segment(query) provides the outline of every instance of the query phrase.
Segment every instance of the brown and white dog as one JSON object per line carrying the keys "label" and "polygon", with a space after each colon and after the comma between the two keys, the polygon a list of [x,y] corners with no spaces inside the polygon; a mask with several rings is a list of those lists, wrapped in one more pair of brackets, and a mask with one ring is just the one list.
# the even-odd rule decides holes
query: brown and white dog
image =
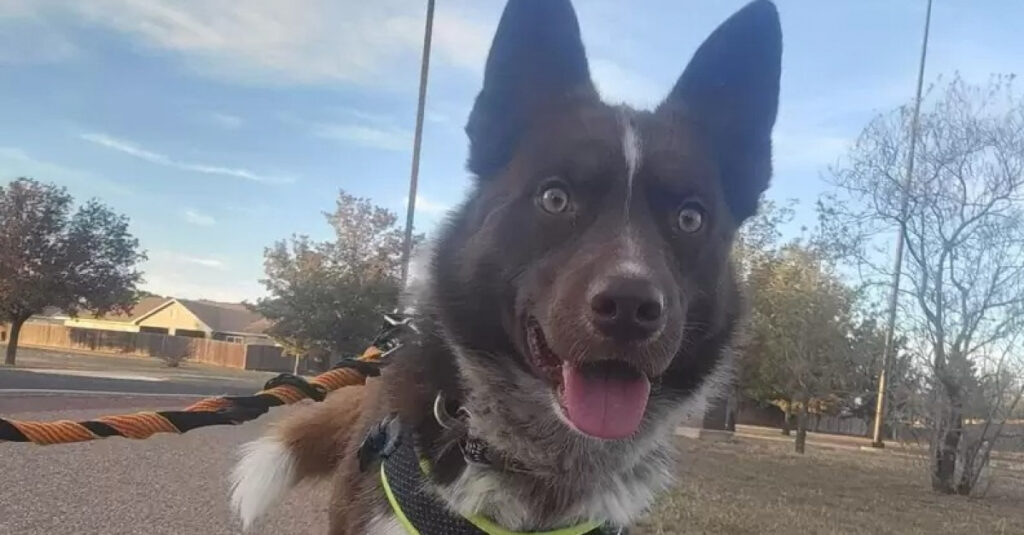
{"label": "brown and white dog", "polygon": [[[743,307],[728,255],[739,225],[754,213],[771,175],[771,134],[777,111],[781,55],[781,31],[776,10],[768,0],[756,0],[728,19],[701,45],[667,98],[652,112],[605,104],[592,83],[576,17],[568,0],[509,0],[500,22],[487,62],[484,82],[466,128],[470,143],[469,169],[476,177],[470,196],[450,217],[430,253],[424,284],[414,302],[423,334],[419,346],[400,351],[378,381],[340,391],[277,425],[268,435],[248,445],[233,477],[233,504],[245,524],[250,524],[290,487],[307,478],[330,476],[333,482],[330,534],[402,533],[375,471],[360,472],[356,458],[360,441],[381,419],[394,412],[413,433],[416,450],[434,465],[427,487],[455,514],[483,516],[509,531],[548,530],[590,521],[612,526],[630,526],[672,481],[674,429],[685,416],[702,414],[706,400],[726,380]],[[431,410],[438,393],[466,416],[465,433],[528,470],[520,471],[468,462]]]}

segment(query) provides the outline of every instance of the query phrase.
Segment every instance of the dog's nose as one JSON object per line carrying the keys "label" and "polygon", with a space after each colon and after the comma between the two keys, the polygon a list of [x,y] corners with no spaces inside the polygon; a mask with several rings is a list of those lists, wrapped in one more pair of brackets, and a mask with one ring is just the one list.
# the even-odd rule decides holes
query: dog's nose
{"label": "dog's nose", "polygon": [[595,285],[590,297],[590,321],[605,336],[621,341],[637,341],[651,337],[664,326],[664,295],[651,281],[641,278],[615,276],[607,278]]}

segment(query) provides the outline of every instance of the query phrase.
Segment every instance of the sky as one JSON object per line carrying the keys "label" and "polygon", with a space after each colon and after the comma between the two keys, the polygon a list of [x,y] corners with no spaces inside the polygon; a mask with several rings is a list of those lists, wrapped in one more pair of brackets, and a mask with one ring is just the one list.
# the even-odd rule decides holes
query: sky
{"label": "sky", "polygon": [[[322,213],[331,210],[340,188],[405,215],[426,1],[403,0],[202,0],[0,0],[0,181],[26,176],[63,185],[81,201],[94,196],[131,219],[131,229],[147,252],[144,288],[163,295],[233,301],[260,297],[263,247],[296,233],[324,240],[331,235]],[[782,93],[776,131],[772,199],[798,199],[797,217],[786,232],[815,223],[814,202],[825,189],[827,172],[873,116],[912,100],[925,10],[925,0],[777,0],[784,34]],[[701,0],[575,1],[595,83],[607,101],[649,108],[660,102],[708,32],[746,2]],[[463,126],[480,83],[488,46],[504,2],[493,0],[437,0],[415,227],[429,234],[448,208],[457,204],[470,186]],[[991,73],[1024,73],[1024,42],[1017,23],[1024,18],[1024,2],[935,0],[926,81],[959,73],[970,82],[984,82]]]}

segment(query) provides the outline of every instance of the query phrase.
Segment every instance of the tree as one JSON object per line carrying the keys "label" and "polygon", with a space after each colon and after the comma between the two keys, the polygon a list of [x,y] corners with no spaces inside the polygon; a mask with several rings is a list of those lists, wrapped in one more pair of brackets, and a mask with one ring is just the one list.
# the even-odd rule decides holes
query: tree
{"label": "tree", "polygon": [[136,286],[142,277],[136,266],[146,257],[138,248],[138,241],[128,232],[128,219],[92,199],[72,213],[73,199],[64,188],[26,178],[19,178],[0,188],[0,318],[12,324],[6,352],[5,364],[14,366],[19,335],[25,321],[48,306],[58,307],[72,316],[83,309],[101,314],[115,309],[127,310],[136,300]]}
{"label": "tree", "polygon": [[[778,255],[781,236],[780,227],[790,222],[793,218],[795,201],[780,204],[768,199],[762,199],[757,214],[745,223],[738,234],[732,249],[733,262],[745,296],[750,296],[753,291],[750,277],[753,270]],[[730,406],[737,407],[741,396],[763,403],[771,403],[784,399],[787,394],[778,390],[776,384],[762,365],[763,348],[758,347],[753,338],[741,337],[737,344],[737,375],[730,393]],[[787,411],[782,433],[788,435],[790,418]]]}
{"label": "tree", "polygon": [[322,358],[334,354],[359,352],[371,341],[381,323],[381,313],[393,309],[397,304],[400,287],[402,232],[397,226],[397,216],[392,212],[374,205],[367,199],[355,197],[341,191],[334,212],[324,214],[336,234],[332,241],[316,242],[305,236],[297,236],[277,242],[265,250],[265,278],[261,281],[270,295],[257,301],[252,308],[274,322],[268,332],[294,355]]}
{"label": "tree", "polygon": [[842,387],[842,379],[847,373],[850,350],[849,336],[855,296],[839,279],[818,248],[794,243],[782,248],[778,254],[766,255],[752,265],[748,278],[750,291],[752,335],[751,345],[759,353],[750,374],[758,377],[757,383],[770,392],[779,394],[786,405],[795,405],[798,410],[798,429],[795,447],[798,453],[804,453],[809,406],[831,396]]}
{"label": "tree", "polygon": [[[904,190],[909,144],[910,105],[877,117],[864,130],[842,163],[830,172],[836,190],[821,201],[822,224],[832,242],[843,245],[844,255],[855,260],[861,280],[870,288],[885,288],[891,279],[890,254],[881,244],[890,242],[894,233],[901,232],[906,244],[901,314],[903,331],[925,344],[933,410],[930,420],[933,425],[931,475],[933,489],[945,493],[970,493],[977,476],[962,471],[976,472],[984,466],[968,463],[965,455],[989,439],[965,435],[964,420],[967,412],[991,414],[991,407],[970,408],[986,396],[979,396],[982,375],[1001,374],[1006,363],[987,356],[1020,350],[1017,342],[1024,327],[1024,103],[1013,93],[1012,76],[994,76],[987,86],[972,86],[957,76],[937,93],[921,113],[914,172]],[[906,194],[907,210],[902,212],[900,198]]]}

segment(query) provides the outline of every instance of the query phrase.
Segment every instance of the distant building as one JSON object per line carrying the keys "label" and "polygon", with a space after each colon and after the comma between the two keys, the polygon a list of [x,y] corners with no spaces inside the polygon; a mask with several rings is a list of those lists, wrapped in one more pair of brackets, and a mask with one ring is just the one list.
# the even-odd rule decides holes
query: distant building
{"label": "distant building", "polygon": [[60,323],[69,327],[114,331],[152,333],[187,337],[202,338],[255,345],[276,345],[265,332],[270,325],[270,321],[239,303],[226,303],[204,300],[193,300],[159,297],[144,297],[127,313],[112,312],[101,316],[85,314],[73,319],[57,311],[49,310],[33,320]]}

